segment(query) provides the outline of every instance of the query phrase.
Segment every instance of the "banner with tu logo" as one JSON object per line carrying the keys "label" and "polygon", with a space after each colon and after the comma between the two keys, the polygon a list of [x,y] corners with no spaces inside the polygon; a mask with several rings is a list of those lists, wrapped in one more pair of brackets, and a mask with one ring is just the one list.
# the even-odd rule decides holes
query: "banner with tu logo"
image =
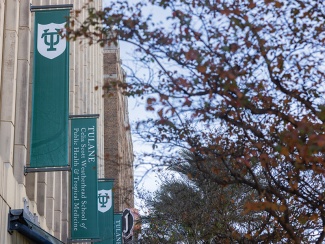
{"label": "banner with tu logo", "polygon": [[98,211],[99,231],[99,235],[101,239],[100,244],[113,244],[114,242],[114,207],[113,188],[114,180],[110,179],[99,179],[98,184],[98,197],[97,195],[98,203]]}
{"label": "banner with tu logo", "polygon": [[[98,189],[97,166],[97,131],[96,118],[75,118],[77,117],[71,119],[71,240],[92,239],[98,239],[99,235],[98,225]],[[109,202],[106,198],[101,200],[103,208],[107,207]],[[109,196],[109,192],[105,192],[104,197]]]}
{"label": "banner with tu logo", "polygon": [[60,33],[63,32],[69,16],[69,9],[52,9],[48,10],[41,10],[35,11],[34,40],[33,80],[33,93],[31,137],[30,168],[53,167],[60,167],[68,165],[68,140],[69,92],[69,44],[65,38],[61,38]]}

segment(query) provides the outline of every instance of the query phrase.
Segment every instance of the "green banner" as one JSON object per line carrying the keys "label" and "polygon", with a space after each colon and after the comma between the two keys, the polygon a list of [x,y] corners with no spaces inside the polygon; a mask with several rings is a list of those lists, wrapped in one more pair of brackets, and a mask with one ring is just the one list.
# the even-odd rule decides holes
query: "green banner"
{"label": "green banner", "polygon": [[98,188],[97,167],[97,135],[96,118],[76,118],[71,120],[71,201],[71,240],[82,239],[97,239],[99,236],[98,226],[97,193]]}
{"label": "green banner", "polygon": [[68,135],[69,97],[69,43],[60,37],[59,32],[63,30],[69,15],[69,10],[66,9],[62,10],[44,10],[35,12],[34,41],[33,85],[33,93],[31,137],[30,167],[59,167],[68,165]]}
{"label": "green banner", "polygon": [[113,185],[114,181],[109,179],[101,179],[98,183],[98,209],[99,227],[100,237],[102,241],[97,243],[106,244],[113,244],[114,234],[114,209],[113,190]]}
{"label": "green banner", "polygon": [[122,213],[114,213],[114,244],[122,244]]}

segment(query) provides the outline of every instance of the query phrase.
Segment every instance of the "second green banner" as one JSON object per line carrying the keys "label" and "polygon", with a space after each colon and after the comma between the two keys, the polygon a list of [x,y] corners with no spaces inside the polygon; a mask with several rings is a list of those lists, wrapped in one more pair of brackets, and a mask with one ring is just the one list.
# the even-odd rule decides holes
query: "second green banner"
{"label": "second green banner", "polygon": [[99,239],[98,222],[97,197],[98,184],[97,171],[97,139],[96,118],[75,118],[71,120],[71,203],[71,240],[84,239]]}

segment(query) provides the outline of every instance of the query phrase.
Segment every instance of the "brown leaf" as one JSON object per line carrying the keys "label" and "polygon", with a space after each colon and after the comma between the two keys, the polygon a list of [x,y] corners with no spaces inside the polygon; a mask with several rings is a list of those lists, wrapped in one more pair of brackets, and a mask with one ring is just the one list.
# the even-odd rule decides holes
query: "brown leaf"
{"label": "brown leaf", "polygon": [[198,72],[203,73],[205,73],[207,69],[206,66],[198,66],[197,68]]}

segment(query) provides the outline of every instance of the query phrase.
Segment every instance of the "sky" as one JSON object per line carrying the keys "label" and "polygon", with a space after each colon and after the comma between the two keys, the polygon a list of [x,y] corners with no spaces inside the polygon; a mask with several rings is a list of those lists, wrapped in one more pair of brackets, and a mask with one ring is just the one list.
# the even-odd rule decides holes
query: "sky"
{"label": "sky", "polygon": [[[135,168],[134,167],[135,184],[136,188],[147,191],[153,192],[158,189],[161,182],[159,179],[160,176],[157,172],[153,171],[151,166],[148,165],[155,162],[151,161],[145,161],[149,164],[147,165],[140,164],[139,166],[136,155],[134,162]],[[156,115],[152,112],[148,112],[145,108],[146,104],[146,99],[145,97],[142,99],[138,97],[128,97],[128,103],[129,119],[131,126],[131,133],[135,127],[137,122],[150,118],[154,117]],[[142,153],[147,153],[152,152],[152,145],[148,143],[145,143],[132,132],[133,150],[135,155]],[[126,43],[120,41],[120,57],[122,61],[122,65],[125,64],[128,66],[132,66],[132,62],[129,58],[132,54],[132,47]]]}
{"label": "sky", "polygon": [[[135,180],[135,186],[140,189],[152,192],[158,189],[160,184],[159,175],[156,173],[151,171],[149,166],[142,165],[134,168],[134,172]],[[134,127],[136,122],[143,119],[153,116],[153,114],[146,111],[145,108],[145,101],[139,98],[135,98],[129,97],[128,99],[129,121],[130,119],[131,128]],[[126,42],[119,42],[120,50],[120,57],[122,61],[122,65],[128,66],[132,68],[136,68],[132,60],[134,47]],[[148,152],[152,150],[152,146],[148,144],[145,144],[141,141],[132,133],[133,145],[133,149],[135,154],[142,152]],[[147,14],[153,14],[154,18],[159,20],[163,20],[164,16],[162,15],[161,11],[157,11],[153,8],[147,8]],[[140,0],[128,0],[130,4],[138,2]],[[103,6],[107,5],[110,0],[103,0]],[[137,160],[135,157],[134,165],[137,165]],[[125,67],[124,70],[128,73],[127,69]]]}
{"label": "sky", "polygon": [[[153,193],[159,189],[163,178],[167,176],[174,178],[180,176],[175,174],[171,176],[171,172],[164,169],[161,166],[158,173],[157,168],[152,169],[152,167],[148,165],[138,165],[137,157],[135,157],[134,164],[137,167],[134,167],[135,193],[135,206],[143,215],[146,210],[144,203],[138,195],[138,193],[150,192]],[[146,98],[142,99],[138,97],[128,97],[128,105],[129,119],[132,131],[135,127],[136,122],[157,116],[152,112],[146,111]],[[134,54],[134,47],[128,43],[120,41],[119,43],[120,51],[120,58],[122,62],[122,66],[128,75],[128,67],[138,71],[137,75],[142,77],[147,74],[136,66],[133,60]],[[142,152],[152,152],[152,144],[147,144],[142,141],[132,132],[133,150],[135,155],[136,155]],[[147,7],[144,14],[152,14],[154,20],[164,23],[163,25],[166,25],[166,13],[165,13],[156,7]],[[153,163],[154,165],[154,159],[146,158],[148,164]],[[128,0],[129,4],[137,2],[141,0]],[[111,0],[103,0],[104,6]]]}

